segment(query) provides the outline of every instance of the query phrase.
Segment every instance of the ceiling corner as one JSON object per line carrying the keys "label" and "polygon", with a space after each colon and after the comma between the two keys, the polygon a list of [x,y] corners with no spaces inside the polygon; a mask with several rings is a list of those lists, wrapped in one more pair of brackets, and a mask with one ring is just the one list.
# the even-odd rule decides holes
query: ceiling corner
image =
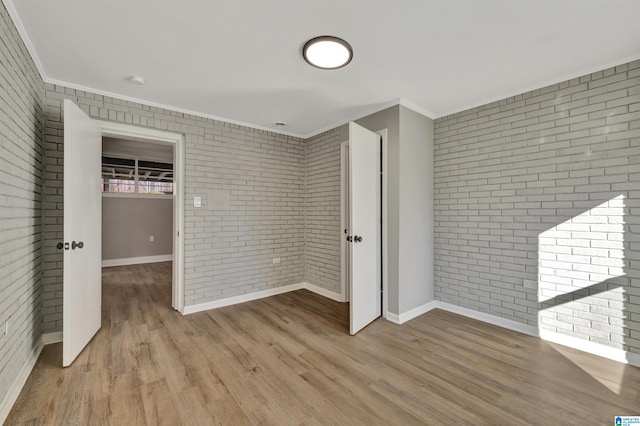
{"label": "ceiling corner", "polygon": [[41,61],[36,51],[20,18],[13,2],[13,0],[1,0],[19,34],[39,73],[44,82],[48,82],[48,78]]}
{"label": "ceiling corner", "polygon": [[439,118],[438,115],[423,107],[404,98],[400,98],[396,101],[398,105],[402,106],[433,120]]}

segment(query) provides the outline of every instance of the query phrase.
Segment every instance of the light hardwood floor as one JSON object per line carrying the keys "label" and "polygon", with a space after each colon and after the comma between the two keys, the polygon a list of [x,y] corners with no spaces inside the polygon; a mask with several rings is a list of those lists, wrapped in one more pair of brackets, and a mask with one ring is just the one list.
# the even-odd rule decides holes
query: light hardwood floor
{"label": "light hardwood floor", "polygon": [[187,425],[298,424],[375,425],[432,425],[613,424],[614,415],[640,415],[640,370],[436,309],[401,326],[379,319],[354,337],[348,335],[348,307],[304,290],[184,317],[170,308],[170,263],[108,268],[103,271],[103,327],[70,368],[61,369],[61,344],[46,346],[8,419],[6,424],[99,425]]}

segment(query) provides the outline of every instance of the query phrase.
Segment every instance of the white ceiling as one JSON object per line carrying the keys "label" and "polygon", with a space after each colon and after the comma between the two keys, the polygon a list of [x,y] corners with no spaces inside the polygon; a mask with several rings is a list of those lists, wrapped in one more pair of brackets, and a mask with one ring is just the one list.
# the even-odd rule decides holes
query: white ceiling
{"label": "white ceiling", "polygon": [[[640,58],[640,0],[456,0],[376,1],[354,0],[328,1],[294,0],[231,1],[201,0],[113,0],[109,1],[63,0],[3,0],[27,43],[46,80],[172,108],[305,137],[399,102],[434,118],[615,65]],[[354,48],[354,60],[344,69],[329,71],[316,69],[303,62],[300,49],[308,39],[321,35],[335,35],[346,39]],[[125,79],[133,74],[145,77],[145,86],[133,86]],[[272,124],[280,120],[289,124],[282,130]]]}

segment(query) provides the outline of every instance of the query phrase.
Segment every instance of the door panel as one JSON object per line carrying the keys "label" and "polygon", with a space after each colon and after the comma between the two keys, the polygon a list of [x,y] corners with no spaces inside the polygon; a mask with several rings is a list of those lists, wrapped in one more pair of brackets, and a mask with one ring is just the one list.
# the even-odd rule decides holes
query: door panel
{"label": "door panel", "polygon": [[381,269],[380,180],[380,136],[354,123],[349,123],[349,234],[352,240],[349,244],[350,264],[350,334],[355,334],[381,315]]}
{"label": "door panel", "polygon": [[72,102],[65,99],[64,104],[64,237],[65,245],[63,263],[63,366],[69,366],[96,333],[101,325],[101,150],[101,133],[98,125]]}

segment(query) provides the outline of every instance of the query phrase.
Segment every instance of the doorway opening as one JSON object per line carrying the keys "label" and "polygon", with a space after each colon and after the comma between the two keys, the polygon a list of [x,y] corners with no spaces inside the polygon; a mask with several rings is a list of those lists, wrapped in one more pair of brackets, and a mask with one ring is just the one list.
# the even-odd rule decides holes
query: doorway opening
{"label": "doorway opening", "polygon": [[108,267],[165,262],[173,262],[174,171],[174,147],[169,144],[152,141],[142,142],[103,136],[102,141],[101,191],[102,199],[102,267]]}
{"label": "doorway opening", "polygon": [[[184,309],[184,246],[182,237],[184,233],[184,139],[182,135],[113,123],[101,123],[103,163],[102,167],[103,187],[103,214],[110,214],[103,221],[103,266],[172,261],[172,280],[171,301],[172,308],[182,313]],[[123,246],[122,241],[118,242],[118,236],[122,237],[129,230],[124,240],[131,243],[124,255],[117,253]],[[105,237],[105,233],[120,225],[116,235]],[[132,213],[128,220],[121,221],[124,212]],[[126,167],[121,166],[125,159]],[[115,210],[124,207],[123,211]],[[111,163],[117,163],[114,168]]]}

